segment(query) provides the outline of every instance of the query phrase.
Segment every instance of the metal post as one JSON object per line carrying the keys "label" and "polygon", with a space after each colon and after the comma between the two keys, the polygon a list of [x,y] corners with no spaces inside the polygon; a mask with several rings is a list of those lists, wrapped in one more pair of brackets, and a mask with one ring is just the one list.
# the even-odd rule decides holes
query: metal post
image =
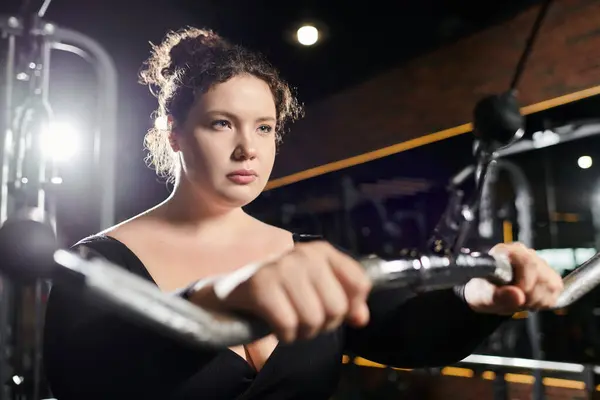
{"label": "metal post", "polygon": [[[489,174],[485,187],[486,189],[485,193],[490,205],[494,202],[490,199],[493,198],[492,189],[497,178],[497,172],[503,170],[507,172],[513,188],[515,192],[515,206],[517,214],[518,237],[520,242],[529,247],[533,247],[533,219],[532,215],[533,201],[533,197],[532,190],[524,173],[517,165],[507,160],[496,160],[494,168],[496,173]],[[533,358],[541,361],[544,357],[541,345],[542,336],[540,326],[540,318],[538,313],[534,312],[530,312],[526,321],[528,334]],[[544,398],[543,376],[541,370],[534,369],[533,374],[535,378],[534,389],[534,399],[539,400]],[[493,227],[493,222],[489,220],[493,218],[493,214],[488,210],[482,209],[482,215],[484,224],[483,228]],[[480,222],[480,233],[482,227]]]}
{"label": "metal post", "polygon": [[556,248],[558,244],[558,227],[555,216],[556,212],[556,198],[554,181],[552,171],[552,166],[549,155],[546,153],[544,156],[544,165],[545,183],[546,193],[547,211],[550,234],[550,248]]}
{"label": "metal post", "polygon": [[593,365],[584,365],[583,378],[585,385],[585,391],[588,399],[593,399],[596,392],[596,383],[594,367]]}
{"label": "metal post", "polygon": [[[0,143],[2,146],[1,158],[2,157],[2,177],[0,193],[0,223],[3,223],[7,218],[9,210],[8,197],[8,185],[10,162],[10,151],[12,148],[12,131],[11,127],[13,116],[13,108],[12,104],[13,92],[13,81],[15,73],[16,43],[16,38],[14,34],[8,33],[8,40],[5,83],[5,102],[2,123],[2,134],[0,138]],[[7,19],[6,26],[16,28],[18,25],[18,20],[13,17]]]}
{"label": "metal post", "polygon": [[594,229],[594,239],[595,247],[596,251],[600,251],[600,191],[596,190],[592,192],[590,202],[590,206],[592,218]]}
{"label": "metal post", "polygon": [[[517,210],[517,220],[519,241],[529,247],[533,247],[533,220],[532,215],[533,201],[533,197],[531,188],[524,173],[517,165],[506,160],[500,160],[499,165],[510,174],[510,178],[516,195],[515,206]],[[540,315],[536,312],[530,312],[526,321],[528,333],[532,350],[532,355],[535,360],[544,360],[544,353],[541,345],[542,339]],[[533,373],[536,380],[534,384],[534,399],[538,400],[545,398],[543,383],[542,370],[533,369]]]}
{"label": "metal post", "polygon": [[495,206],[495,197],[493,193],[497,179],[498,170],[497,166],[497,162],[493,162],[489,167],[487,176],[483,184],[482,193],[479,210],[479,216],[478,233],[480,237],[488,240],[492,240],[496,234],[496,224],[497,222]]}
{"label": "metal post", "polygon": [[[101,116],[98,127],[94,133],[94,146],[95,164],[101,167],[102,172],[99,177],[101,184],[101,208],[100,229],[105,229],[115,224],[116,220],[114,203],[115,199],[116,151],[117,123],[116,125],[118,99],[117,94],[117,88],[118,84],[116,67],[113,60],[106,50],[95,40],[79,32],[50,24],[55,27],[54,34],[55,43],[53,47],[58,50],[71,52],[89,61],[87,57],[82,54],[86,51],[92,56],[94,61],[93,65],[98,76],[98,111]],[[67,46],[56,45],[57,43],[71,45]]]}
{"label": "metal post", "polygon": [[[114,208],[116,160],[115,154],[117,95],[117,75],[115,65],[108,53],[94,40],[78,32],[60,27],[39,19],[44,16],[41,10],[31,25],[17,17],[0,16],[0,31],[8,43],[6,70],[6,88],[0,130],[0,154],[2,167],[0,181],[0,224],[7,220],[16,210],[21,196],[14,188],[19,186],[21,177],[29,177],[29,183],[35,190],[27,192],[35,196],[25,196],[25,205],[35,205],[52,213],[51,219],[55,222],[56,201],[48,190],[51,177],[55,177],[57,172],[56,164],[44,158],[39,146],[22,147],[22,141],[28,138],[36,145],[40,140],[39,123],[48,123],[52,118],[52,112],[48,102],[50,75],[49,70],[52,50],[69,52],[77,55],[89,62],[96,72],[98,85],[98,112],[100,117],[94,130],[94,165],[97,178],[101,183],[100,230],[114,225],[116,221]],[[23,356],[22,352],[14,352],[15,347],[25,352],[24,344],[12,333],[18,326],[12,322],[19,320],[16,307],[18,286],[5,279],[0,279],[0,400],[8,399],[17,393],[12,393],[8,385],[14,372],[14,363],[19,364]],[[17,119],[17,108],[13,101],[16,72],[17,51],[16,40],[19,35],[35,41],[42,47],[32,46],[36,53],[29,54],[35,61],[31,77],[32,81],[30,102],[25,103],[22,108],[40,118],[36,113],[42,112],[44,120],[35,120],[39,126],[32,126],[28,118]],[[42,375],[42,335],[44,310],[43,299],[47,286],[45,282],[39,281],[33,285],[34,295],[35,334],[32,351],[32,382],[28,382],[34,399],[39,400]],[[46,1],[42,8],[46,8],[50,1]]]}
{"label": "metal post", "polygon": [[[10,153],[12,138],[12,134],[11,125],[12,121],[13,78],[15,73],[16,49],[16,39],[15,35],[8,33],[7,46],[5,94],[3,116],[1,121],[2,125],[0,135],[0,156],[2,160],[1,180],[0,185],[0,224],[6,220],[9,212],[8,189],[7,183],[10,171]],[[0,400],[8,399],[9,393],[9,388],[4,384],[10,377],[12,373],[9,367],[11,327],[10,323],[11,315],[10,311],[13,304],[12,299],[12,286],[9,280],[2,276],[0,279]],[[7,19],[7,25],[14,26],[19,23],[16,18]]]}
{"label": "metal post", "polygon": [[518,236],[520,242],[529,247],[533,247],[534,243],[533,236],[533,195],[531,187],[524,172],[515,164],[507,160],[497,160],[497,168],[505,171],[509,173],[509,177],[515,192],[515,206],[517,213]]}

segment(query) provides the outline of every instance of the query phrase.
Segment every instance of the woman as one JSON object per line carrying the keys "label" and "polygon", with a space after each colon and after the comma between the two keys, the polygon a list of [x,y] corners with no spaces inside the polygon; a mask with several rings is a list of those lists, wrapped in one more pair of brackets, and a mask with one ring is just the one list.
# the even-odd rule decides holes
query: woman
{"label": "woman", "polygon": [[[229,44],[212,32],[192,28],[170,33],[154,51],[141,75],[143,82],[158,90],[158,116],[167,118],[167,129],[151,129],[146,140],[156,170],[174,180],[174,191],[165,202],[121,224],[79,242],[75,247],[91,256],[104,257],[155,283],[163,291],[176,291],[187,286],[186,298],[203,307],[254,312],[270,323],[275,333],[250,344],[220,351],[198,351],[132,324],[65,292],[59,285],[54,287],[48,304],[45,344],[46,369],[51,387],[58,400],[85,399],[328,399],[336,389],[343,352],[351,352],[377,362],[402,367],[439,366],[454,363],[471,353],[508,315],[522,308],[541,309],[553,305],[562,287],[561,279],[534,252],[517,244],[500,246],[495,250],[507,252],[517,272],[514,286],[498,288],[482,280],[472,280],[460,290],[442,290],[407,299],[392,292],[369,294],[370,285],[359,265],[351,258],[323,241],[311,240],[260,222],[241,210],[263,191],[272,169],[277,146],[285,122],[299,116],[299,108],[290,91],[274,69],[250,51]],[[269,260],[240,279],[239,267],[261,260]]]}

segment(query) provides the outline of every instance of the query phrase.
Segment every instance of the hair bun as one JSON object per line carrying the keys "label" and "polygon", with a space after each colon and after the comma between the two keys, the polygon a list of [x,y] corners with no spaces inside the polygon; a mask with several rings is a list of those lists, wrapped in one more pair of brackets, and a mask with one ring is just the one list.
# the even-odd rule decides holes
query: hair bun
{"label": "hair bun", "polygon": [[209,54],[213,49],[224,48],[228,45],[219,35],[210,30],[189,27],[176,31],[172,31],[168,33],[162,42],[158,45],[152,45],[152,50],[150,58],[144,63],[144,67],[140,72],[140,82],[149,86],[161,88],[175,75],[191,63],[194,64],[200,59],[210,59]]}
{"label": "hair bun", "polygon": [[216,33],[208,30],[193,29],[184,31],[179,37],[179,41],[170,48],[169,56],[171,61],[170,65],[167,69],[170,76],[177,70],[185,68],[192,60],[196,60],[200,58],[204,58],[213,49],[218,48],[223,46],[224,42]]}

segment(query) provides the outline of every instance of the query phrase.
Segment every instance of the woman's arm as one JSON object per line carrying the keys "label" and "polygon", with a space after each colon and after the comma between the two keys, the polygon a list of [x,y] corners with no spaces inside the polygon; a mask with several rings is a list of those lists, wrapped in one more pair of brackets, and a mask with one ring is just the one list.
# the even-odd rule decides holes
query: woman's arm
{"label": "woman's arm", "polygon": [[396,367],[413,368],[442,366],[455,363],[468,356],[486,338],[508,317],[475,313],[453,289],[428,292],[408,299],[405,292],[396,290],[373,293],[368,301],[371,314],[370,323],[364,329],[346,328],[346,350],[372,361]]}

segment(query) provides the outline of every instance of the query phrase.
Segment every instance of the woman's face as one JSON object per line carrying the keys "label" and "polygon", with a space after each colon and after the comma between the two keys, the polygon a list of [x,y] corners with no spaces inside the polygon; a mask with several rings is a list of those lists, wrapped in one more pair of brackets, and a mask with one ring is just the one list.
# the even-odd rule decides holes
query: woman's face
{"label": "woman's face", "polygon": [[273,168],[276,150],[276,107],[271,90],[265,81],[250,75],[241,75],[214,86],[196,101],[182,127],[175,129],[173,137],[181,165],[181,179],[186,179],[194,185],[198,194],[207,200],[228,207],[241,207],[253,201],[263,190],[267,183]]}

